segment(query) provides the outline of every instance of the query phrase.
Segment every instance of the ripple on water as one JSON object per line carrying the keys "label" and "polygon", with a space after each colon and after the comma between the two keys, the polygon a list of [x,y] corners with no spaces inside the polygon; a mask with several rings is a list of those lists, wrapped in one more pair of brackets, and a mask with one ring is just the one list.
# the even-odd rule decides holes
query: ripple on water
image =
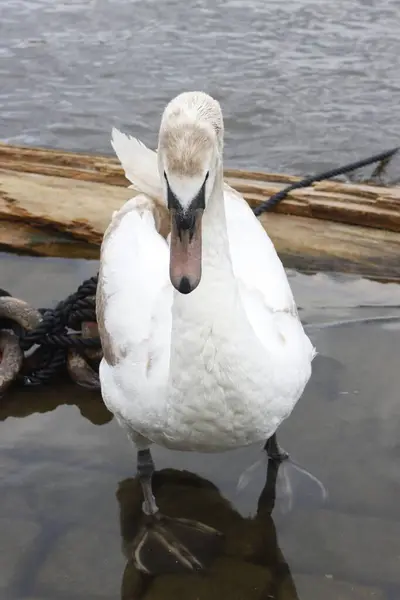
{"label": "ripple on water", "polygon": [[[290,270],[289,276],[304,322],[314,324],[309,333],[319,352],[314,364],[313,375],[301,401],[280,432],[281,442],[294,458],[322,480],[330,496],[323,507],[313,488],[295,485],[293,511],[284,514],[279,473],[276,505],[271,519],[271,499],[266,487],[266,464],[254,470],[247,487],[238,495],[236,488],[240,474],[260,457],[257,447],[214,456],[153,450],[156,464],[155,493],[162,510],[168,515],[199,519],[225,532],[225,549],[206,577],[162,575],[151,581],[142,578],[129,560],[133,539],[139,527],[141,502],[132,448],[98,395],[64,382],[37,390],[14,390],[3,399],[0,408],[1,493],[0,498],[0,599],[17,600],[24,598],[120,598],[142,598],[149,600],[183,597],[187,600],[209,600],[226,597],[236,600],[260,600],[272,596],[288,600],[338,600],[385,600],[388,589],[396,595],[400,588],[399,432],[400,427],[398,351],[398,330],[374,318],[388,315],[400,317],[400,286],[372,282],[347,276],[303,275]],[[97,262],[2,256],[2,287],[38,306],[50,306],[76,288],[81,281],[96,272]],[[365,318],[370,322],[328,327],[326,323]]]}
{"label": "ripple on water", "polygon": [[[229,164],[242,167],[305,172],[346,161],[398,143],[400,125],[394,117],[397,110],[396,91],[400,84],[395,57],[400,54],[397,0],[374,3],[347,1],[292,0],[288,2],[230,1],[216,4],[210,0],[183,3],[176,0],[166,0],[161,4],[147,0],[103,0],[64,2],[49,0],[7,2],[2,11],[3,28],[0,43],[4,66],[0,66],[2,85],[0,102],[2,139],[89,151],[110,152],[109,136],[112,125],[121,126],[155,146],[160,115],[164,105],[174,95],[185,89],[203,88],[222,100],[227,126],[226,158]],[[85,131],[87,115],[95,114],[89,132]]]}

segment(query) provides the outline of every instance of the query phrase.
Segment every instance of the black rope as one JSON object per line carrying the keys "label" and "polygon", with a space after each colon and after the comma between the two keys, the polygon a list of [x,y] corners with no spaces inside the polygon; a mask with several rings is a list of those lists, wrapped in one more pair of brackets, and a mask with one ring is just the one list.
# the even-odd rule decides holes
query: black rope
{"label": "black rope", "polygon": [[24,385],[37,386],[47,383],[52,380],[58,375],[64,371],[66,363],[66,353],[64,349],[57,348],[51,352],[47,352],[42,358],[40,366],[36,367],[35,370],[28,374],[21,374],[18,378]]}
{"label": "black rope", "polygon": [[[19,338],[21,349],[25,352],[37,346],[39,348],[34,352],[35,362],[35,368],[25,369],[18,379],[26,385],[41,385],[48,382],[65,370],[68,350],[73,349],[83,356],[85,349],[97,349],[101,347],[100,338],[82,338],[79,334],[83,321],[96,321],[95,298],[98,279],[98,274],[83,282],[75,292],[62,301],[58,303],[54,309],[39,309],[42,316],[42,321],[34,331],[26,331],[16,323],[8,319],[0,319],[0,328],[12,328]],[[264,212],[272,209],[293,190],[310,186],[315,182],[332,178],[377,162],[381,163],[374,172],[381,174],[393,156],[397,153],[400,148],[396,148],[353,163],[310,176],[288,186],[272,196],[266,201],[253,209],[255,215],[258,216]],[[8,292],[0,288],[0,296],[11,296]],[[85,357],[93,368],[97,362]]]}
{"label": "black rope", "polygon": [[68,349],[101,348],[100,339],[84,339],[68,333],[66,329],[79,330],[82,321],[96,321],[95,302],[91,297],[95,297],[97,285],[97,275],[83,282],[75,292],[62,301],[53,309],[42,309],[42,322],[33,332],[26,332],[20,340],[21,349],[26,350],[36,344],[47,349],[39,367],[33,373],[24,376],[24,384],[39,385],[48,382],[65,369]]}
{"label": "black rope", "polygon": [[253,209],[254,214],[258,216],[267,211],[272,209],[292,191],[301,188],[308,187],[314,183],[320,181],[333,178],[338,176],[358,169],[376,162],[383,163],[382,168],[379,174],[382,175],[382,169],[387,167],[389,162],[400,149],[400,146],[396,148],[386,151],[365,159],[340,167],[325,171],[316,175],[312,175],[290,185],[270,197],[270,198]]}
{"label": "black rope", "polygon": [[66,328],[75,329],[82,321],[87,320],[96,321],[95,306],[95,302],[88,297],[96,295],[97,275],[87,280],[80,286],[76,292],[72,294],[62,301],[53,309],[41,309],[42,317],[42,321],[34,331],[30,332],[25,332],[20,341],[21,348],[24,350],[30,349],[34,344],[68,347],[100,347],[100,342],[92,339],[82,339],[64,333]]}
{"label": "black rope", "polygon": [[[38,309],[42,316],[42,321],[34,331],[26,331],[16,323],[8,319],[1,319],[0,328],[12,328],[19,338],[21,349],[25,352],[36,346],[39,348],[35,351],[35,367],[30,371],[24,372],[19,376],[19,380],[26,385],[41,385],[51,380],[65,370],[68,349],[74,349],[81,353],[84,349],[99,349],[101,345],[99,338],[81,338],[78,333],[83,321],[96,321],[95,304],[94,298],[96,293],[97,283],[97,275],[83,282],[75,292],[56,305],[55,309]],[[11,295],[5,290],[0,289],[0,296]]]}

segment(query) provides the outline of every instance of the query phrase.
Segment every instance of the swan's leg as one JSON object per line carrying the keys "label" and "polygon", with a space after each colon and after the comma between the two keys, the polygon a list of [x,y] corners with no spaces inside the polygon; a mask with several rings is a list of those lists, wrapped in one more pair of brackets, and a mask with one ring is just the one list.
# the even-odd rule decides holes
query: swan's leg
{"label": "swan's leg", "polygon": [[137,460],[137,468],[144,498],[143,507],[143,512],[147,515],[152,515],[157,514],[158,510],[152,491],[152,479],[155,469],[154,463],[149,448],[144,450],[139,450]]}
{"label": "swan's leg", "polygon": [[327,492],[322,482],[308,471],[291,460],[288,453],[280,447],[275,433],[266,442],[264,448],[270,460],[276,463],[284,463],[280,469],[277,490],[280,500],[282,512],[287,512],[291,510],[293,506],[295,494],[295,488],[303,484],[308,484],[309,488],[309,492],[319,502],[325,502],[327,496]]}
{"label": "swan's leg", "polygon": [[[276,433],[268,438],[264,446],[264,450],[267,452],[268,459],[278,464],[282,463],[284,461],[289,459],[289,454],[281,448],[277,441]],[[265,455],[261,455],[263,456],[253,464],[248,467],[241,475],[238,482],[237,490],[241,492],[249,483],[254,476],[258,468],[261,467],[263,472],[265,471]],[[268,465],[269,467],[269,460]]]}
{"label": "swan's leg", "polygon": [[137,470],[144,498],[142,509],[146,517],[145,522],[134,540],[132,548],[134,562],[140,571],[153,574],[191,570],[201,570],[207,565],[221,545],[221,533],[211,527],[199,522],[181,518],[172,518],[162,515],[159,511],[152,492],[152,479],[155,469],[154,463],[149,449],[142,449],[138,451]]}
{"label": "swan's leg", "polygon": [[272,460],[277,462],[281,462],[288,459],[289,455],[286,451],[281,448],[277,440],[276,432],[266,441],[264,448],[266,450],[268,457]]}
{"label": "swan's leg", "polygon": [[[305,469],[291,460],[289,454],[278,444],[276,433],[274,434],[268,438],[264,446],[268,459],[268,470],[272,462],[279,466],[279,474],[276,470],[277,482],[276,488],[278,504],[282,513],[288,512],[292,509],[297,491],[300,486],[304,489],[304,484],[308,486],[308,491],[319,501],[325,502],[328,493],[320,480]],[[265,454],[264,459],[260,459],[245,470],[240,477],[238,484],[238,490],[241,491],[246,487],[254,476],[257,470],[261,465],[265,470]]]}

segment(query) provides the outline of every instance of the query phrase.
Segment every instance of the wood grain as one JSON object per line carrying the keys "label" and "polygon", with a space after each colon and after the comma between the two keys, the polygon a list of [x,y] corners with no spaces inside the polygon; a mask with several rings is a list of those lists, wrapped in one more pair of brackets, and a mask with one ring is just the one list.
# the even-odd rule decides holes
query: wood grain
{"label": "wood grain", "polygon": [[[0,246],[10,250],[48,256],[76,256],[97,259],[99,244],[113,212],[134,195],[117,160],[112,157],[81,154],[55,150],[19,147],[0,144]],[[311,187],[295,190],[271,212],[261,215],[261,220],[286,264],[305,270],[325,269],[358,273],[376,278],[400,279],[400,187],[389,187],[343,183],[336,181],[321,181]],[[299,180],[296,176],[269,173],[249,172],[230,169],[225,171],[226,182],[243,194],[250,205],[256,206],[287,185]]]}

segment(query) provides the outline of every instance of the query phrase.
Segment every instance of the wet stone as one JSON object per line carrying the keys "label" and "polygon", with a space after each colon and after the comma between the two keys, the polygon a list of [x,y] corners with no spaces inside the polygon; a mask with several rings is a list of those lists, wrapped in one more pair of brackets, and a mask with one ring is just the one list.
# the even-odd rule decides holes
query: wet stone
{"label": "wet stone", "polygon": [[335,578],[351,582],[356,581],[363,585],[374,585],[382,583],[400,586],[400,523],[386,519],[381,519],[370,517],[361,517],[325,510],[313,511],[299,510],[288,517],[279,534],[279,545],[292,570],[311,572],[323,575],[330,574]]}
{"label": "wet stone", "polygon": [[34,550],[35,541],[40,532],[40,528],[38,524],[30,520],[6,518],[0,518],[0,591],[3,592],[17,579],[24,560],[27,555]]}
{"label": "wet stone", "polygon": [[223,599],[236,600],[261,600],[267,597],[272,584],[272,577],[269,569],[231,558],[224,557],[217,560],[209,572],[198,575],[191,574],[169,575],[157,577],[144,597],[144,600],[219,600]]}
{"label": "wet stone", "polygon": [[40,596],[78,598],[84,597],[92,599],[103,598],[118,598],[121,582],[126,561],[121,550],[119,532],[113,528],[91,526],[87,529],[75,528],[68,531],[65,535],[61,536],[49,553],[37,576],[34,593]]}
{"label": "wet stone", "polygon": [[[382,591],[375,587],[368,587],[337,580],[331,577],[317,577],[306,575],[296,575],[294,578],[298,599],[301,600],[384,600],[384,595]],[[290,596],[287,597],[283,596],[278,600],[291,600]]]}

